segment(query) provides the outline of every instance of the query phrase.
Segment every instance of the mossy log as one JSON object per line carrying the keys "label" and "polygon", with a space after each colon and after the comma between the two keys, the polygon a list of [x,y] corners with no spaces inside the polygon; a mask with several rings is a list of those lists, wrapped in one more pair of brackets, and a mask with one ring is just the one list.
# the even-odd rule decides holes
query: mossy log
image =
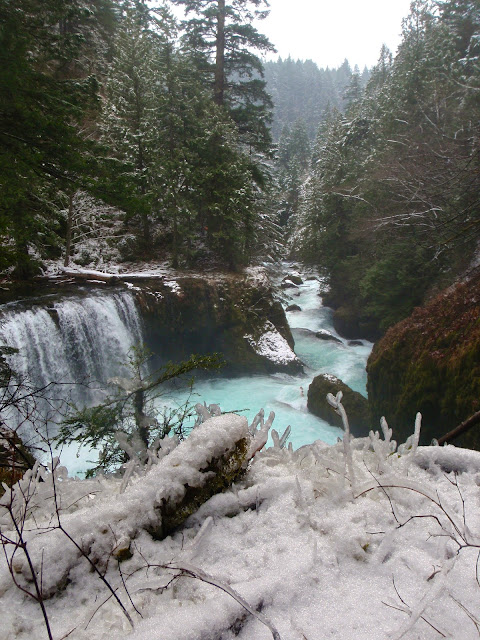
{"label": "mossy log", "polygon": [[[107,568],[111,555],[120,560],[128,559],[137,552],[134,540],[145,530],[158,540],[169,535],[213,495],[228,488],[244,474],[248,461],[249,446],[252,439],[245,416],[227,414],[209,419],[193,430],[189,437],[132,484],[123,493],[61,516],[62,527],[79,546],[72,545],[61,530],[53,528],[49,531],[33,527],[29,537],[29,553],[40,576],[43,566],[48,567],[42,576],[42,593],[45,598],[51,597],[62,588],[68,588],[70,574],[78,564],[86,561],[79,549],[95,566]],[[23,575],[26,585],[31,579],[29,563],[18,561],[18,580]]]}

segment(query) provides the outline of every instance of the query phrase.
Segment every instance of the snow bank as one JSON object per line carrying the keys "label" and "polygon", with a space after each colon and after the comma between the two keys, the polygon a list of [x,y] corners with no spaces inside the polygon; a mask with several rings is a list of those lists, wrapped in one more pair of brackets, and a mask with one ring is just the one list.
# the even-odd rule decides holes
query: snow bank
{"label": "snow bank", "polygon": [[[240,471],[248,449],[249,436],[247,418],[229,414],[205,420],[188,438],[150,469],[146,475],[131,485],[121,494],[110,491],[106,499],[99,498],[84,502],[82,509],[66,513],[61,502],[59,506],[63,526],[95,564],[108,564],[110,557],[121,544],[125,556],[141,529],[161,538],[172,525],[172,511],[188,508],[182,502],[188,492],[194,492],[196,500],[209,498],[208,487],[223,470],[221,462],[230,465],[229,472],[234,476]],[[28,536],[29,551],[37,567],[43,566],[41,580],[44,597],[49,597],[71,580],[70,574],[83,559],[75,546],[66,544],[64,533],[52,525],[54,491],[50,483],[46,482],[34,487],[38,495],[29,509],[34,508],[38,499],[39,507],[35,512],[37,529]],[[15,568],[27,583],[31,580],[31,573],[27,562],[19,557]],[[0,511],[0,525],[3,530],[11,526],[11,519],[4,509]],[[32,484],[17,493],[14,508],[19,509]],[[69,484],[62,469],[56,486],[61,487],[63,483]],[[235,468],[225,454],[234,454],[239,447]],[[8,504],[12,495],[8,490],[0,502],[0,506]],[[96,498],[91,486],[87,484],[89,497]],[[82,487],[78,480],[74,487]],[[60,547],[63,551],[61,555],[57,554]]]}
{"label": "snow bank", "polygon": [[[183,492],[183,482],[195,482],[202,449],[208,448],[212,456],[220,455],[229,441],[245,435],[246,423],[237,417],[222,415],[209,436],[202,426],[192,433],[188,457],[182,444],[160,464],[118,497],[118,480],[75,481],[59,478],[60,493],[68,502],[84,491],[78,507],[65,504],[64,522],[67,530],[76,517],[83,522],[81,544],[100,533],[112,542],[111,529],[116,533],[136,531],[132,557],[118,565],[113,556],[102,569],[134,619],[134,630],[96,575],[78,557],[71,569],[64,589],[46,602],[55,638],[67,636],[72,640],[225,640],[271,640],[272,633],[228,594],[172,568],[191,564],[227,584],[273,621],[283,640],[311,640],[330,639],[380,640],[403,637],[407,640],[435,640],[440,637],[470,640],[478,638],[480,588],[475,575],[480,537],[479,487],[480,453],[448,447],[408,447],[397,450],[387,425],[383,423],[384,439],[377,434],[352,442],[352,460],[355,470],[356,492],[352,492],[341,444],[330,447],[318,442],[295,451],[275,447],[257,454],[247,474],[227,492],[213,496],[186,521],[183,528],[159,542],[144,529],[152,516],[152,505],[164,496]],[[0,575],[2,640],[25,640],[46,638],[38,605],[15,588],[3,564]],[[44,555],[44,575],[48,581],[50,572],[58,572],[68,548],[58,539],[58,546]],[[47,510],[33,510],[38,526],[46,524]],[[33,549],[45,537],[31,532]]]}

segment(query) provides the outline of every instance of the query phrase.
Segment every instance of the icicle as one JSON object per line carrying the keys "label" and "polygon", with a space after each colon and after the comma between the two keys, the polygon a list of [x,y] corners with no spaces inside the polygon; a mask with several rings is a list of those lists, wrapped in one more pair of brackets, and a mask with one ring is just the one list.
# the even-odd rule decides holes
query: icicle
{"label": "icicle", "polygon": [[326,396],[329,403],[341,417],[344,427],[345,434],[343,439],[345,462],[346,469],[348,472],[348,478],[354,493],[355,477],[353,463],[352,452],[350,444],[350,429],[347,415],[341,402],[343,395],[340,390],[335,397],[330,393]]}

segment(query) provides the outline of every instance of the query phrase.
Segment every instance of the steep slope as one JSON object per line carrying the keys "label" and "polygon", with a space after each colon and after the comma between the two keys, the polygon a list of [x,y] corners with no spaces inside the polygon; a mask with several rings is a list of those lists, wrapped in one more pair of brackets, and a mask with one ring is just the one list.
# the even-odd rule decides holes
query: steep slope
{"label": "steep slope", "polygon": [[[374,420],[377,424],[381,415],[385,415],[399,440],[411,430],[416,411],[423,413],[423,443],[440,437],[480,409],[480,273],[474,277],[443,292],[423,307],[416,309],[410,317],[390,328],[384,337],[375,345],[367,365],[369,399]],[[471,448],[480,449],[480,430],[477,426],[465,434],[458,443]]]}

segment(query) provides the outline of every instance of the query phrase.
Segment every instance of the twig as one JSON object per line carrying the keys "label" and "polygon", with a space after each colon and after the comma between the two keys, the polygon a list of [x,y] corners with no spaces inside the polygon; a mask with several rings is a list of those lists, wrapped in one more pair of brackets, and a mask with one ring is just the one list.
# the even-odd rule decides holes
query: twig
{"label": "twig", "polygon": [[262,613],[255,611],[234,589],[199,569],[189,564],[183,563],[180,565],[169,564],[164,566],[167,568],[179,571],[185,576],[195,578],[212,585],[224,591],[232,597],[252,615],[258,619],[263,624],[268,627],[272,634],[274,640],[282,640],[279,633],[271,621]]}

